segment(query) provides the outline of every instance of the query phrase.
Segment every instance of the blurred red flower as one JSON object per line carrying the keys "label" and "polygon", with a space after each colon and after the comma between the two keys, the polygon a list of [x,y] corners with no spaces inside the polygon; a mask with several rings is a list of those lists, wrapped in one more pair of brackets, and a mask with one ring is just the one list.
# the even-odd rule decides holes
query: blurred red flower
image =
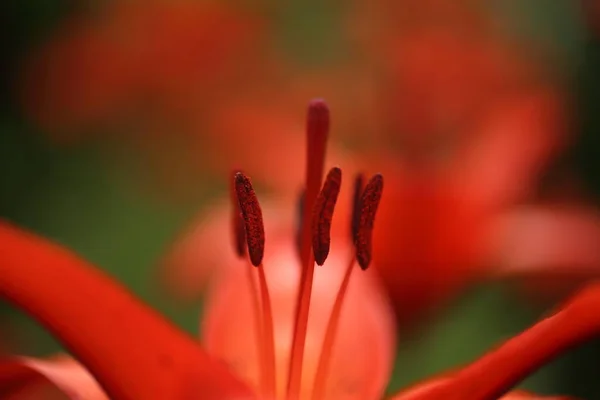
{"label": "blurred red flower", "polygon": [[210,103],[212,99],[205,94],[236,89],[251,72],[253,63],[261,52],[261,45],[265,22],[257,15],[219,3],[180,1],[169,2],[157,0],[148,2],[113,1],[103,5],[90,14],[78,14],[65,21],[52,38],[31,55],[25,64],[24,85],[24,104],[27,110],[42,126],[55,134],[57,139],[76,139],[72,135],[124,118],[152,116],[156,111],[163,115],[188,113]]}
{"label": "blurred red flower", "polygon": [[[380,121],[378,158],[382,152],[390,154],[398,160],[383,167],[390,182],[384,199],[375,235],[375,262],[394,299],[401,324],[408,326],[449,300],[468,284],[488,277],[488,238],[498,215],[516,205],[532,199],[540,176],[570,140],[568,100],[540,55],[511,41],[495,29],[493,20],[478,2],[448,2],[430,1],[377,2],[370,11],[383,19],[381,27],[365,26],[358,42],[369,58],[367,62],[379,69],[381,77],[373,119]],[[403,19],[407,24],[391,23],[390,15]]]}

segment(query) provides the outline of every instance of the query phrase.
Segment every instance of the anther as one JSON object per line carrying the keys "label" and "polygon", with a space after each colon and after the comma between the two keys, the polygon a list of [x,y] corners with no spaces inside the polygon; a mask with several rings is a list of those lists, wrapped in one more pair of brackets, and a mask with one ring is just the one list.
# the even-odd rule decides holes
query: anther
{"label": "anther", "polygon": [[232,222],[233,244],[236,255],[241,258],[244,258],[246,254],[246,239],[244,223],[239,204],[235,184],[235,174],[242,171],[234,171],[230,189],[232,212]]}
{"label": "anther", "polygon": [[361,199],[364,188],[364,182],[365,178],[362,173],[358,173],[355,177],[354,182],[351,215],[351,237],[354,243],[356,240],[360,221]]}
{"label": "anther", "polygon": [[366,270],[371,262],[372,254],[372,233],[376,214],[379,203],[381,199],[383,188],[383,178],[381,174],[375,174],[366,185],[361,200],[361,208],[358,228],[355,240],[356,256],[358,262],[361,269]]}
{"label": "anther", "polygon": [[249,178],[241,172],[235,173],[235,188],[241,213],[244,221],[247,244],[251,262],[255,266],[259,266],[262,261],[264,253],[265,235],[261,209],[257,198]]}
{"label": "anther", "polygon": [[329,172],[326,178],[313,209],[312,222],[312,244],[315,262],[319,265],[323,265],[329,253],[330,247],[330,233],[332,220],[335,206],[340,190],[342,178],[342,172],[340,168],[334,167]]}

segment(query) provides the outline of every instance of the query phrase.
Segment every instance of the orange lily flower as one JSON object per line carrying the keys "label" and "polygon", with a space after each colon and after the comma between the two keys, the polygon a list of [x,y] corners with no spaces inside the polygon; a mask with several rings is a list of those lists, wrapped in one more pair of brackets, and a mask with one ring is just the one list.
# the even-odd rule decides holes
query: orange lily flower
{"label": "orange lily flower", "polygon": [[[100,384],[107,396],[114,400],[153,399],[241,399],[259,398],[223,365],[210,356],[194,341],[172,327],[159,316],[101,273],[59,246],[3,222],[0,226],[0,270],[0,294],[30,313],[59,338],[78,358],[91,374],[70,363],[39,362],[28,359],[5,360],[0,366],[0,392],[4,398],[19,399],[18,395],[37,388],[29,386],[44,384],[35,378],[39,373],[74,399],[105,399],[91,376]],[[490,400],[495,399],[528,374],[562,352],[598,334],[600,328],[595,311],[600,303],[600,285],[594,284],[581,292],[557,312],[466,367],[393,396],[393,400],[426,400],[431,399]],[[518,392],[504,399],[542,398]]]}
{"label": "orange lily flower", "polygon": [[[359,184],[352,212],[354,248],[349,264],[342,266],[343,279],[328,318],[314,317],[309,325],[309,313],[329,291],[312,280],[323,270],[315,272],[314,263],[322,265],[329,254],[331,222],[341,183],[341,169],[331,168],[319,193],[329,119],[326,105],[316,100],[309,109],[307,182],[304,203],[314,212],[303,213],[298,244],[274,257],[273,264],[280,268],[269,270],[273,287],[268,288],[263,260],[265,241],[262,213],[249,179],[241,173],[236,173],[234,182],[237,205],[233,214],[236,250],[240,256],[248,255],[249,280],[225,279],[212,298],[206,325],[208,350],[222,356],[239,373],[237,377],[190,338],[180,332],[106,276],[61,247],[0,221],[0,295],[29,313],[55,335],[81,362],[112,400],[157,399],[194,399],[307,398],[320,399],[334,389],[336,398],[377,398],[385,383],[386,362],[390,360],[390,331],[381,301],[369,302],[368,286],[346,293],[355,261],[365,270],[371,262],[372,229],[383,187],[382,177],[376,174],[363,188]],[[500,397],[527,375],[558,354],[600,333],[600,324],[595,312],[600,301],[600,285],[591,285],[557,312],[465,368],[393,396],[394,400],[425,400],[432,399],[491,400]],[[65,366],[19,358],[0,364],[0,394],[17,397],[39,373],[72,398],[103,399],[94,380],[82,370],[68,371]],[[276,389],[285,378],[279,378],[277,358],[279,343],[273,318],[279,309],[289,313],[288,301],[277,299],[299,293],[294,320],[281,323],[293,337],[285,391]],[[313,383],[306,390],[303,375],[311,359],[311,326],[324,325],[322,352],[318,359]],[[333,356],[334,344],[343,345],[343,361],[336,363]],[[300,270],[288,267],[290,256],[298,256],[304,265]],[[245,319],[248,314],[254,314],[255,336],[245,335],[252,322]],[[361,345],[344,339],[345,335],[356,331]],[[248,301],[238,301],[237,297],[244,288],[248,289]],[[329,366],[335,367],[329,375],[335,385],[326,386]],[[338,328],[345,334],[335,341]],[[347,300],[346,314],[342,313],[345,296]],[[355,320],[345,324],[342,315]],[[527,396],[519,392],[507,398]],[[253,388],[244,384],[242,380],[251,381]],[[354,329],[357,322],[363,323],[360,329]]]}
{"label": "orange lily flower", "polygon": [[[568,108],[564,97],[556,85],[548,83],[547,73],[527,55],[492,31],[490,22],[480,13],[458,12],[472,6],[473,2],[446,3],[437,1],[417,2],[409,1],[393,3],[417,21],[395,32],[392,26],[381,42],[373,46],[377,62],[387,72],[381,92],[381,118],[387,125],[383,141],[385,148],[397,148],[399,161],[386,172],[390,184],[381,206],[382,223],[378,224],[375,233],[375,263],[390,291],[402,326],[409,326],[451,299],[467,285],[489,277],[487,240],[500,214],[531,198],[541,173],[559,153],[568,140]],[[459,22],[443,19],[450,8]],[[411,15],[407,3],[419,11]]]}

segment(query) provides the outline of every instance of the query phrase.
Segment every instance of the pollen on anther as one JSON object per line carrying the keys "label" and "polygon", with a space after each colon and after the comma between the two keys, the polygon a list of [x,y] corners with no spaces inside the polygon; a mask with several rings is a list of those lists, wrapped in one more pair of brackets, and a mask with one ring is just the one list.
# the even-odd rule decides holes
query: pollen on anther
{"label": "pollen on anther", "polygon": [[230,193],[231,197],[232,215],[231,225],[233,236],[233,244],[236,255],[241,258],[245,257],[246,253],[246,239],[244,223],[237,196],[235,185],[235,174],[241,171],[233,171],[233,178],[231,181],[231,186]]}
{"label": "pollen on anther", "polygon": [[368,268],[372,258],[372,233],[376,214],[379,203],[381,199],[383,188],[383,177],[379,174],[375,174],[366,185],[361,200],[360,214],[357,232],[355,240],[356,256],[359,265],[364,271]]}
{"label": "pollen on anther", "polygon": [[336,202],[341,188],[342,172],[340,168],[334,167],[329,171],[322,188],[319,194],[313,210],[312,221],[312,242],[315,261],[318,265],[323,265],[329,253],[330,247],[330,237],[331,225]]}
{"label": "pollen on anther", "polygon": [[255,266],[259,266],[262,262],[264,253],[265,237],[264,227],[261,208],[249,178],[241,172],[237,172],[234,179],[235,185],[235,189],[242,217],[244,222],[246,239],[251,262]]}

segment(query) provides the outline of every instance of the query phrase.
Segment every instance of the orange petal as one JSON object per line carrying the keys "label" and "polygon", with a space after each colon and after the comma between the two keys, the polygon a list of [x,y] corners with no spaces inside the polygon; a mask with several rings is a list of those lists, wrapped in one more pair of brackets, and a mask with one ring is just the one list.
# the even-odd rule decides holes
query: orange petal
{"label": "orange petal", "polygon": [[448,384],[452,380],[450,375],[445,376],[438,377],[422,382],[418,383],[410,388],[403,390],[391,396],[388,400],[418,400],[425,399],[428,394],[433,391],[444,385]]}
{"label": "orange petal", "polygon": [[568,400],[573,398],[566,396],[544,396],[526,392],[522,391],[512,391],[501,398],[501,400]]}
{"label": "orange petal", "polygon": [[[334,346],[324,399],[380,399],[390,376],[395,352],[395,330],[392,311],[383,293],[382,287],[377,284],[375,270],[362,271],[355,266],[342,311],[337,338]],[[207,350],[230,363],[249,384],[258,387],[259,377],[259,367],[251,299],[246,268],[252,268],[241,263],[233,268],[227,269],[227,273],[214,287],[207,300],[205,318],[203,322],[203,337]],[[290,237],[267,243],[264,265],[273,308],[278,390],[280,394],[285,390],[293,326],[294,311],[300,275],[300,267],[296,250]],[[324,266],[317,268],[315,273],[304,359],[304,368],[301,398],[306,398],[312,386],[326,326],[331,308],[350,254],[339,236],[332,236],[332,250]]]}
{"label": "orange petal", "polygon": [[18,229],[5,222],[0,222],[0,294],[30,314],[58,338],[91,372],[113,400],[187,399],[199,396],[210,399],[250,396],[248,389],[231,375],[225,367],[209,357],[195,342],[166,321],[153,310],[139,301],[114,281],[68,251],[43,239]]}
{"label": "orange petal", "polygon": [[594,208],[581,204],[556,204],[554,205],[541,205],[518,208],[498,218],[490,243],[490,248],[492,260],[490,264],[501,266],[491,272],[494,278],[520,278],[526,285],[528,279],[533,282],[527,287],[528,291],[540,295],[555,297],[571,290],[583,281],[600,276],[600,213]]}
{"label": "orange petal", "polygon": [[108,398],[94,378],[83,366],[69,357],[61,356],[50,360],[46,360],[23,357],[14,358],[0,362],[0,395],[3,399],[12,400],[40,399],[45,400],[66,398],[73,400],[81,399],[90,400],[108,400]]}
{"label": "orange petal", "polygon": [[[236,255],[234,251],[230,220],[231,212],[229,199],[224,199],[210,206],[193,220],[189,227],[173,244],[160,266],[160,283],[165,286],[169,294],[182,301],[190,301],[198,299],[203,293],[210,279],[217,279],[230,268],[242,268],[243,264]],[[288,227],[292,225],[293,211],[293,202],[289,201],[290,207],[285,207],[280,203],[263,202],[262,206],[266,231],[268,236],[279,236],[282,232],[282,225]]]}
{"label": "orange petal", "polygon": [[[442,377],[436,378],[420,383],[405,391],[403,391],[392,396],[389,400],[418,400],[429,399],[429,393],[451,382],[453,377],[450,374]],[[568,400],[572,398],[565,396],[546,396],[538,395],[519,390],[517,391],[512,391],[499,398],[499,400]],[[460,397],[461,400],[464,398]]]}
{"label": "orange petal", "polygon": [[437,399],[484,400],[496,399],[529,375],[554,358],[568,350],[600,334],[600,315],[596,312],[600,307],[600,282],[590,285],[580,292],[553,315],[542,320],[527,330],[502,344],[479,359],[456,373],[453,378],[443,382],[417,397],[395,398],[404,400],[408,399],[431,400]]}

